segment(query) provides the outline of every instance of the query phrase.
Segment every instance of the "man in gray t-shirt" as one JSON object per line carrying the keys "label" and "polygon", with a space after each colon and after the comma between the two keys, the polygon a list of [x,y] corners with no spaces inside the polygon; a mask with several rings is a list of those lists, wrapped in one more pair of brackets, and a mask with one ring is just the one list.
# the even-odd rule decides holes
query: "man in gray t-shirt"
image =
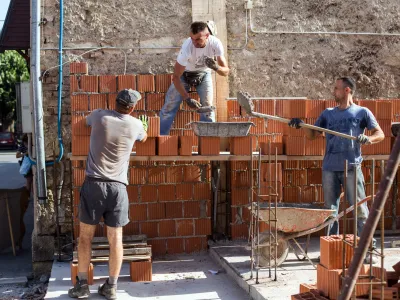
{"label": "man in gray t-shirt", "polygon": [[88,276],[88,269],[91,258],[91,244],[97,225],[102,217],[107,227],[107,235],[110,247],[109,270],[109,277],[104,284],[100,286],[98,292],[108,299],[116,299],[116,286],[121,267],[123,254],[122,239],[122,227],[129,223],[129,202],[126,187],[128,183],[127,174],[130,155],[135,141],[144,142],[147,138],[147,125],[146,120],[142,121],[130,116],[136,104],[142,97],[139,92],[131,90],[123,90],[117,94],[115,110],[107,110],[99,109],[92,112],[86,119],[87,125],[92,127],[91,133],[89,153],[86,166],[86,177],[80,193],[79,213],[80,225],[80,230],[78,250],[78,277],[76,285],[69,290],[69,297],[74,298],[88,297],[90,293],[87,282]]}
{"label": "man in gray t-shirt", "polygon": [[[336,102],[338,106],[324,110],[315,123],[316,126],[332,130],[357,137],[357,141],[347,139],[329,134],[326,134],[326,151],[323,163],[323,172],[322,177],[325,207],[329,209],[334,209],[338,213],[341,191],[344,181],[344,167],[346,159],[349,167],[346,189],[346,198],[352,206],[355,202],[354,195],[354,188],[355,172],[357,175],[357,201],[361,201],[365,198],[364,179],[361,169],[362,156],[361,155],[361,145],[377,143],[384,139],[384,134],[371,111],[367,108],[359,106],[353,103],[353,97],[356,87],[354,80],[348,77],[338,78],[336,82],[333,94]],[[357,231],[359,236],[369,214],[366,202],[358,207]],[[315,139],[322,132],[304,128],[306,135],[309,139]],[[328,233],[330,235],[339,234],[339,230],[338,221],[329,226]],[[297,128],[301,128],[302,120],[294,118],[290,121],[289,126]],[[364,134],[365,128],[371,131],[371,137]]]}

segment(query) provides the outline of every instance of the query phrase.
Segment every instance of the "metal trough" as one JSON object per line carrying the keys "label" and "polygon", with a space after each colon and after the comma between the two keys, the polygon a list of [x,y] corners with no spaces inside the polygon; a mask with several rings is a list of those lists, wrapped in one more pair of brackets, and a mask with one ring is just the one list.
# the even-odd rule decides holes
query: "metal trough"
{"label": "metal trough", "polygon": [[250,130],[250,127],[255,125],[251,122],[192,122],[190,124],[196,136],[222,137],[234,137],[247,136]]}

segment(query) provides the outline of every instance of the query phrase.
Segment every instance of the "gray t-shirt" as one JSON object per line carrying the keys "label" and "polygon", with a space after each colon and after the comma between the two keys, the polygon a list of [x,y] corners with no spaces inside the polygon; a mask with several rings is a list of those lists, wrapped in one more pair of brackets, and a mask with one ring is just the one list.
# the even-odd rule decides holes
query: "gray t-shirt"
{"label": "gray t-shirt", "polygon": [[[357,136],[364,133],[365,128],[370,130],[378,126],[376,119],[370,110],[367,108],[353,104],[348,108],[341,111],[338,107],[332,108],[328,108],[320,115],[315,124],[317,126],[353,136]],[[360,164],[362,160],[360,143],[359,142],[329,134],[326,134],[326,151],[323,163],[323,170],[330,171],[344,171],[344,165],[346,158],[348,161],[350,170],[354,164]]]}
{"label": "gray t-shirt", "polygon": [[142,140],[145,136],[145,132],[141,121],[129,115],[119,113],[113,110],[107,110],[99,109],[92,112],[86,119],[87,125],[92,127],[90,139],[90,143],[89,154],[87,159],[86,176],[103,179],[121,182],[127,185],[128,183],[127,175],[129,160],[135,140]]}

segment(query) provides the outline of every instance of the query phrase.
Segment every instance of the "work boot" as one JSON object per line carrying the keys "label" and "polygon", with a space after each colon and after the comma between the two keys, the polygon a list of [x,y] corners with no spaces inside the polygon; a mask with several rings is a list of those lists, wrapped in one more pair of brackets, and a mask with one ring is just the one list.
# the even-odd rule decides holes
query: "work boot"
{"label": "work boot", "polygon": [[79,280],[78,276],[76,276],[76,283],[74,287],[69,289],[68,293],[69,297],[74,298],[82,299],[84,298],[88,298],[90,294],[90,292],[87,280]]}
{"label": "work boot", "polygon": [[98,288],[98,293],[103,296],[107,299],[110,300],[117,299],[116,290],[116,285],[110,285],[108,282],[108,278],[105,283]]}

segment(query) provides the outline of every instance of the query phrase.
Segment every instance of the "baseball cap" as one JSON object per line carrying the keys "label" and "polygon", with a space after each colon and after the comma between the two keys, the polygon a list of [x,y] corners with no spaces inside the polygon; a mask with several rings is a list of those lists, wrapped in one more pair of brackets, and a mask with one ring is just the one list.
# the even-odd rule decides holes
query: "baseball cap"
{"label": "baseball cap", "polygon": [[130,89],[124,89],[119,92],[116,98],[116,102],[120,104],[121,105],[128,107],[126,108],[130,108],[132,107],[141,99],[141,95],[138,91]]}

